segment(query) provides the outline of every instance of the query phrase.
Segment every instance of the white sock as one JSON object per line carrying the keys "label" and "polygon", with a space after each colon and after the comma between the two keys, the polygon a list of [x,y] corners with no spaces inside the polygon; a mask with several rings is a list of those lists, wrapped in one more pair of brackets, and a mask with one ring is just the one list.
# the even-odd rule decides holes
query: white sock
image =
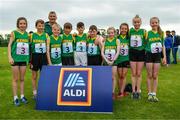
{"label": "white sock", "polygon": [[18,97],[17,95],[15,96],[14,97],[14,101],[19,98]]}
{"label": "white sock", "polygon": [[24,96],[24,94],[21,94],[21,100]]}
{"label": "white sock", "polygon": [[154,92],[151,93],[153,94],[151,95],[156,96],[156,93]]}
{"label": "white sock", "polygon": [[33,95],[37,95],[37,90],[33,90]]}

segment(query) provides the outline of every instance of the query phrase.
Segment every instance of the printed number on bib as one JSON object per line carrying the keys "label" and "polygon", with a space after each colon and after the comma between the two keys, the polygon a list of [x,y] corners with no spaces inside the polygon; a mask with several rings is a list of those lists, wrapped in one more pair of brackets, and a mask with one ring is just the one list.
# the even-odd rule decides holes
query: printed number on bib
{"label": "printed number on bib", "polygon": [[44,43],[38,43],[36,44],[35,45],[35,52],[38,53],[46,53],[46,44]]}
{"label": "printed number on bib", "polygon": [[114,58],[116,53],[115,49],[105,49],[105,55],[108,60],[113,60],[113,58]]}
{"label": "printed number on bib", "polygon": [[85,52],[86,50],[86,43],[84,42],[77,42],[76,47],[76,51],[79,52]]}
{"label": "printed number on bib", "polygon": [[63,43],[63,53],[72,53],[73,51],[73,49],[72,42],[65,42],[67,43]]}
{"label": "printed number on bib", "polygon": [[97,46],[93,43],[89,43],[88,48],[88,54],[92,54],[93,55],[97,54]]}
{"label": "printed number on bib", "polygon": [[162,44],[159,42],[155,43],[152,43],[151,46],[151,52],[154,53],[160,53],[162,50]]}
{"label": "printed number on bib", "polygon": [[18,43],[17,44],[17,49],[16,54],[19,55],[29,55],[29,47],[28,43],[24,43],[20,42]]}
{"label": "printed number on bib", "polygon": [[126,45],[121,45],[120,48],[120,55],[125,56],[129,55],[128,54],[128,46]]}
{"label": "printed number on bib", "polygon": [[55,59],[60,58],[61,54],[61,49],[59,48],[51,48],[51,57]]}
{"label": "printed number on bib", "polygon": [[131,47],[138,47],[142,46],[142,41],[141,36],[136,35],[132,35],[131,37],[131,41],[130,44],[131,42]]}

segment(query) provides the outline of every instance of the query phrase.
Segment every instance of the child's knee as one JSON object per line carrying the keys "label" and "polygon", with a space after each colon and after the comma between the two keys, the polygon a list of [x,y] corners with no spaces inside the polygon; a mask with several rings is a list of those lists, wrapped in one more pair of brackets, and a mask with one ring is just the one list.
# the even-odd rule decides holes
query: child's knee
{"label": "child's knee", "polygon": [[20,82],[24,82],[24,78],[22,78],[21,77]]}
{"label": "child's knee", "polygon": [[13,78],[13,82],[18,82],[18,78]]}

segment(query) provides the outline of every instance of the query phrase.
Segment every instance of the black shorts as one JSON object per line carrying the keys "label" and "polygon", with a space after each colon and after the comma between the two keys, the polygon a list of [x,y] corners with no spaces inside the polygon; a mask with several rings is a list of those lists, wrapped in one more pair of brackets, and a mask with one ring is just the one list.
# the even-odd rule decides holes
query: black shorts
{"label": "black shorts", "polygon": [[160,63],[161,61],[161,55],[163,54],[159,53],[152,53],[148,52],[146,53],[145,62],[148,63]]}
{"label": "black shorts", "polygon": [[34,53],[32,55],[32,61],[31,65],[32,63],[31,69],[35,71],[41,70],[43,65],[47,65],[47,58],[46,54],[42,54]]}
{"label": "black shorts", "polygon": [[129,57],[130,61],[143,62],[145,61],[145,50],[141,50],[131,49],[129,51]]}
{"label": "black shorts", "polygon": [[130,66],[129,61],[123,61],[125,62],[118,63],[117,67],[120,68],[129,68]]}
{"label": "black shorts", "polygon": [[102,57],[100,55],[96,55],[94,56],[88,56],[88,65],[101,65],[102,63]]}
{"label": "black shorts", "polygon": [[27,63],[25,62],[15,62],[10,66],[27,66]]}
{"label": "black shorts", "polygon": [[75,65],[74,62],[74,57],[72,56],[65,56],[67,57],[63,56],[62,57],[62,65]]}

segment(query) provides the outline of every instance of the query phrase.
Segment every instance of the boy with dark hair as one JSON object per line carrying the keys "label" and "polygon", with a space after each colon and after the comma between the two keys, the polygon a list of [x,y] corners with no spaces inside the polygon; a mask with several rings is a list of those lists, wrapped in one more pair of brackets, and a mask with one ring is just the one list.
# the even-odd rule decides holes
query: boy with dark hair
{"label": "boy with dark hair", "polygon": [[74,57],[74,61],[76,66],[87,66],[87,54],[86,49],[87,35],[88,34],[84,33],[85,27],[83,22],[79,22],[78,24],[77,22],[77,27],[78,35],[75,36],[75,48]]}

